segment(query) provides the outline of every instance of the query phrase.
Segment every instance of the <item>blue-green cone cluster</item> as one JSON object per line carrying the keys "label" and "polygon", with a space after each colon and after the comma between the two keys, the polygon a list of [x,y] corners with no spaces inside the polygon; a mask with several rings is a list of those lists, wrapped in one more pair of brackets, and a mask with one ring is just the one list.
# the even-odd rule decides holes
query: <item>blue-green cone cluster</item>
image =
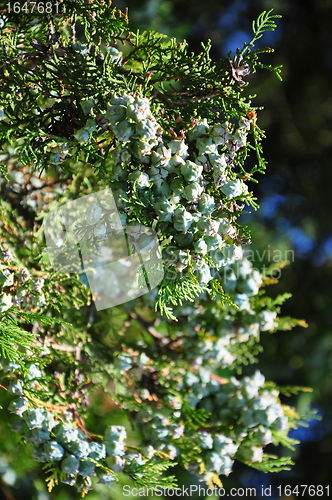
{"label": "blue-green cone cluster", "polygon": [[[138,421],[143,422],[142,432],[151,450],[156,449],[165,452],[175,458],[182,454],[175,440],[187,438],[195,439],[202,452],[197,462],[189,464],[189,470],[198,474],[201,480],[209,482],[216,475],[228,475],[232,470],[234,458],[252,461],[261,461],[264,446],[272,442],[272,431],[285,431],[288,427],[288,421],[279,399],[279,391],[264,387],[265,380],[263,375],[258,371],[250,377],[224,379],[213,375],[214,369],[230,367],[237,360],[233,354],[244,343],[259,336],[260,331],[275,330],[277,313],[272,310],[258,308],[254,300],[262,284],[262,276],[245,257],[239,261],[225,266],[220,276],[221,283],[237,309],[232,306],[226,307],[218,301],[200,297],[199,303],[187,304],[175,308],[180,327],[173,323],[172,333],[179,339],[175,342],[177,351],[185,353],[186,358],[192,365],[192,371],[188,371],[177,364],[176,360],[170,362],[169,369],[173,375],[178,395],[168,396],[168,404],[174,409],[164,408],[155,410],[151,408],[138,412]],[[181,421],[181,410],[184,404],[188,404],[193,410],[202,408],[211,414],[208,420],[209,426],[213,428],[222,426],[225,431],[214,434],[211,430],[192,434],[187,432]],[[143,401],[150,398],[148,389],[141,389],[140,396]],[[152,297],[147,296],[142,299],[148,305]],[[145,355],[144,363],[147,368],[151,363]],[[135,369],[135,364],[132,360],[130,369]],[[130,355],[126,352],[128,367]]]}
{"label": "blue-green cone cluster", "polygon": [[28,269],[23,267],[20,269],[12,265],[15,264],[13,255],[10,251],[2,252],[2,258],[0,262],[0,314],[8,310],[13,306],[20,307],[24,305],[41,308],[46,305],[46,300],[43,288],[45,281],[42,277],[32,277]]}
{"label": "blue-green cone cluster", "polygon": [[[28,399],[24,394],[24,385],[37,381],[43,375],[41,370],[36,365],[30,364],[25,380],[11,377],[7,390],[19,396],[9,404],[9,411],[17,416],[10,424],[12,430],[22,435],[24,439],[33,444],[33,457],[35,461],[47,463],[59,462],[62,471],[65,475],[63,482],[76,486],[80,492],[84,487],[86,491],[91,488],[91,477],[97,475],[99,483],[109,486],[116,481],[116,472],[123,469],[127,462],[131,463],[134,458],[144,463],[139,455],[131,455],[127,457],[125,451],[126,429],[121,426],[110,426],[106,431],[103,444],[92,440],[90,435],[82,431],[72,419],[73,415],[69,412],[60,416],[56,416],[50,411],[43,407],[31,408]],[[18,363],[2,359],[1,368],[8,376],[13,375],[19,367]],[[110,469],[104,459],[114,457],[116,464],[122,463],[120,468],[117,464]]]}
{"label": "blue-green cone cluster", "polygon": [[[101,134],[108,140],[115,139],[114,145],[109,149],[106,164],[109,171],[109,182],[124,224],[138,217],[129,202],[135,190],[149,217],[150,224],[156,220],[155,227],[161,239],[168,238],[168,243],[164,250],[163,260],[178,273],[188,268],[188,249],[192,257],[193,270],[200,284],[206,284],[212,279],[210,267],[220,268],[240,257],[240,246],[234,243],[238,231],[232,223],[233,219],[224,212],[222,217],[218,211],[227,203],[234,200],[248,200],[250,196],[246,184],[234,172],[234,159],[237,151],[246,146],[246,139],[250,126],[250,121],[242,116],[237,129],[231,123],[208,124],[207,120],[197,120],[191,129],[173,138],[167,136],[151,112],[149,99],[115,94],[105,111],[99,113],[98,103],[86,100],[81,103],[83,111],[89,116],[84,127],[76,132],[74,138],[80,143],[87,143]],[[68,151],[65,143],[55,154],[64,159]]]}
{"label": "blue-green cone cluster", "polygon": [[[35,446],[33,455],[36,460],[44,462],[59,462],[69,484],[90,487],[90,476],[97,475],[101,484],[112,485],[116,477],[90,460],[102,460],[108,457],[115,457],[116,463],[112,470],[115,474],[134,460],[136,467],[152,456],[156,450],[165,453],[173,459],[179,459],[182,454],[176,440],[193,439],[192,432],[186,430],[181,413],[184,403],[193,409],[202,408],[211,413],[209,422],[213,427],[223,426],[225,432],[199,431],[195,433],[194,439],[202,451],[197,461],[189,464],[188,469],[199,475],[200,480],[209,481],[217,475],[228,475],[232,470],[234,458],[255,461],[261,460],[264,446],[271,442],[273,430],[286,430],[288,423],[278,398],[278,391],[264,389],[264,377],[258,372],[253,376],[238,380],[234,378],[219,380],[213,378],[213,370],[217,367],[230,367],[235,360],[234,350],[239,345],[259,335],[259,331],[276,329],[276,311],[258,310],[254,306],[253,298],[258,294],[262,281],[261,275],[246,258],[224,266],[219,277],[226,292],[237,307],[233,311],[222,306],[215,300],[200,298],[201,307],[194,303],[179,306],[176,311],[182,328],[175,327],[174,334],[179,337],[178,349],[180,345],[194,368],[189,372],[177,365],[176,359],[169,365],[178,395],[167,395],[167,405],[158,409],[152,406],[139,412],[136,420],[143,423],[142,430],[146,445],[144,452],[145,458],[137,456],[135,460],[126,453],[124,443],[126,435],[124,427],[112,426],[106,432],[103,444],[92,441],[72,421],[55,419],[51,412],[43,408],[30,408],[23,387],[29,387],[43,374],[36,365],[31,365],[24,381],[19,378],[11,378],[8,389],[18,397],[10,404],[10,410],[20,417],[11,424],[13,430],[20,433]],[[138,355],[128,350],[115,356],[114,367],[121,375],[142,370],[148,373],[153,361],[143,352]],[[6,361],[2,363],[5,373],[15,372],[20,365]],[[139,395],[143,402],[151,399],[151,392],[142,384]],[[41,293],[44,281],[38,279],[33,282],[33,290]],[[148,294],[143,300],[148,303],[151,298]],[[23,280],[31,279],[25,272]],[[98,210],[93,216],[98,217]],[[181,317],[187,318],[182,323]]]}
{"label": "blue-green cone cluster", "polygon": [[262,281],[262,277],[258,270],[252,269],[252,263],[246,259],[242,259],[231,265],[229,263],[220,274],[220,281],[224,290],[236,306],[237,310],[227,308],[222,306],[215,301],[208,301],[204,310],[188,306],[182,311],[178,308],[178,314],[188,315],[188,320],[184,325],[180,334],[186,334],[182,344],[185,350],[197,365],[207,364],[212,369],[217,366],[225,368],[232,365],[235,360],[233,353],[238,346],[252,339],[258,340],[260,332],[268,330],[273,331],[277,326],[276,319],[277,315],[275,311],[265,309],[258,312],[254,307],[255,302],[252,298],[258,294]]}
{"label": "blue-green cone cluster", "polygon": [[[243,257],[232,264],[227,264],[218,275],[220,282],[225,292],[237,307],[228,307],[219,301],[217,296],[213,299],[207,294],[200,296],[199,302],[187,303],[174,309],[176,316],[179,320],[180,327],[173,324],[173,335],[178,336],[177,345],[179,349],[180,345],[186,354],[186,359],[190,360],[196,367],[203,366],[211,371],[217,368],[233,367],[236,360],[236,351],[239,346],[249,341],[258,341],[260,332],[267,331],[274,331],[277,327],[277,313],[273,310],[257,308],[255,304],[255,297],[258,293],[262,284],[262,276],[260,272],[252,267],[252,263],[247,259]],[[156,290],[141,298],[147,306],[153,306],[156,296]]]}
{"label": "blue-green cone cluster", "polygon": [[[180,371],[176,377],[177,382],[176,389],[183,391],[184,397],[176,397],[170,398],[170,402],[176,411],[164,408],[157,410],[151,408],[140,411],[137,416],[138,420],[143,423],[142,428],[147,444],[146,453],[152,453],[154,449],[168,453],[172,458],[179,457],[181,445],[177,446],[177,440],[188,438],[199,446],[202,452],[197,458],[197,462],[192,461],[188,467],[188,471],[197,473],[200,481],[210,482],[216,475],[226,475],[231,474],[234,458],[256,462],[262,461],[263,447],[272,442],[273,431],[285,431],[288,426],[288,419],[279,400],[279,390],[264,387],[265,377],[257,370],[254,375],[244,377],[239,380],[234,377],[229,379],[211,378],[211,373],[202,367],[196,373],[190,372],[182,375],[182,381]],[[220,427],[224,428],[226,433],[201,431],[194,433],[190,432],[181,424],[174,423],[174,418],[180,418],[181,409],[184,404],[188,404],[193,409],[203,408],[210,413],[209,424],[215,428]]]}

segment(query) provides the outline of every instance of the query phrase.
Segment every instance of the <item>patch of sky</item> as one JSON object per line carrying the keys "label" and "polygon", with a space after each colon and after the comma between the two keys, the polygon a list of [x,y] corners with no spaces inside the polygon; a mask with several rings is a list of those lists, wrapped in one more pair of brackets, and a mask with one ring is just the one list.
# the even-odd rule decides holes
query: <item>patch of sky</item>
{"label": "patch of sky", "polygon": [[277,229],[281,235],[284,235],[290,239],[294,248],[297,252],[298,256],[303,257],[307,256],[314,248],[316,243],[314,238],[310,237],[299,227],[292,227],[289,221],[285,218],[281,218],[276,220]]}
{"label": "patch of sky", "polygon": [[238,20],[239,14],[246,10],[247,10],[247,2],[243,0],[235,0],[232,4],[221,10],[221,14],[216,23],[216,27],[227,29],[231,29]]}
{"label": "patch of sky", "polygon": [[264,198],[260,205],[260,211],[259,213],[262,218],[268,219],[272,219],[275,215],[279,207],[280,206],[285,203],[286,197],[280,194],[276,193]]}
{"label": "patch of sky", "polygon": [[325,241],[323,245],[323,250],[325,254],[329,257],[332,257],[332,236],[329,236]]}
{"label": "patch of sky", "polygon": [[241,214],[240,222],[242,225],[246,225],[252,217],[253,216],[255,215],[255,211],[253,207],[251,206],[246,206],[244,209],[245,212],[249,212]]}
{"label": "patch of sky", "polygon": [[235,31],[229,35],[223,43],[223,52],[225,57],[231,50],[232,52],[232,56],[233,58],[236,53],[235,51],[237,47],[241,49],[245,43],[249,41],[251,37],[250,32],[242,30],[237,30]]}
{"label": "patch of sky", "polygon": [[[259,184],[260,191],[262,195],[258,197],[258,202],[260,206],[257,213],[258,217],[270,219],[274,216],[278,208],[282,204],[286,201],[283,195],[278,194],[285,186],[285,182],[280,176],[276,175],[273,175],[261,178]],[[245,212],[246,211],[250,213],[241,215],[241,219],[242,223],[247,223],[248,220],[257,212],[250,206],[245,208]],[[271,203],[271,206],[269,206],[269,199]]]}
{"label": "patch of sky", "polygon": [[[296,429],[291,429],[289,433],[290,438],[299,440],[302,443],[309,441],[317,441],[321,439],[325,434],[327,429],[325,428],[324,421],[319,420],[313,419],[307,423],[308,427],[304,427],[300,426]],[[322,417],[323,414],[321,409],[316,407],[317,408],[312,408],[317,410],[317,416]]]}
{"label": "patch of sky", "polygon": [[285,186],[285,181],[278,175],[268,175],[270,176],[265,176],[260,179],[259,182],[259,187],[261,192],[265,194],[266,194],[267,191],[273,193],[280,192]]}
{"label": "patch of sky", "polygon": [[274,31],[270,31],[264,32],[263,37],[258,40],[255,43],[255,48],[261,48],[266,46],[275,48],[278,42],[281,40],[282,36],[282,26],[281,19],[277,19],[276,21],[277,27]]}
{"label": "patch of sky", "polygon": [[[246,23],[248,25],[244,27],[242,23],[244,18],[243,13],[248,9],[248,2],[244,0],[236,0],[229,6],[221,10],[220,15],[213,27],[215,29],[221,29],[224,33],[224,39],[220,46],[220,50],[224,58],[231,50],[235,56],[235,48],[242,48],[244,43],[246,43],[251,39],[253,35],[250,22]],[[255,47],[256,49],[268,46],[275,47],[282,37],[282,24],[281,19],[277,19],[277,29],[274,31],[268,31],[264,33],[263,37],[255,42]],[[229,34],[225,36],[228,30]]]}
{"label": "patch of sky", "polygon": [[250,488],[255,488],[256,492],[255,498],[263,498],[263,491],[270,486],[270,480],[269,476],[265,473],[260,471],[249,470],[242,473],[241,478],[241,482],[245,487]]}
{"label": "patch of sky", "polygon": [[332,259],[332,236],[328,236],[318,250],[314,256],[313,261],[314,265],[318,267],[322,265],[328,260]]}
{"label": "patch of sky", "polygon": [[292,227],[286,232],[292,242],[296,250],[300,255],[300,256],[304,256],[312,251],[315,247],[315,243],[313,239],[306,235],[302,229],[298,227]]}

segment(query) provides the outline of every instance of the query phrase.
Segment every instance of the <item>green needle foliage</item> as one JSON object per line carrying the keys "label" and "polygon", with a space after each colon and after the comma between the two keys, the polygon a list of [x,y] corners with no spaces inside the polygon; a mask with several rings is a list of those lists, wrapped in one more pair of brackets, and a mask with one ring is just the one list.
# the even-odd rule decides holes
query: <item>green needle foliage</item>
{"label": "green needle foliage", "polygon": [[[245,95],[246,77],[260,66],[280,73],[280,67],[264,66],[258,56],[272,49],[254,49],[254,44],[266,31],[276,29],[276,15],[264,11],[253,25],[254,36],[236,55],[213,63],[208,42],[199,54],[191,53],[187,44],[152,31],[131,32],[127,15],[104,2],[76,0],[59,3],[59,14],[0,10],[0,87],[1,209],[0,320],[2,427],[9,423],[16,440],[28,446],[24,456],[29,470],[29,455],[42,465],[49,491],[64,484],[74,486],[83,498],[93,487],[102,496],[105,487],[126,479],[140,488],[175,488],[176,479],[168,469],[178,464],[211,487],[231,473],[235,459],[264,472],[288,470],[293,460],[263,453],[266,444],[296,445],[287,432],[309,418],[281,402],[280,394],[292,394],[309,388],[278,388],[257,370],[249,376],[241,376],[243,366],[258,362],[261,334],[307,324],[303,321],[280,317],[280,307],[289,294],[270,299],[262,288],[276,280],[254,269],[241,248],[250,241],[250,228],[239,224],[246,205],[259,208],[246,182],[257,182],[266,167],[261,144],[264,134],[257,124],[257,109]],[[110,187],[116,203],[122,232],[127,228],[127,249],[132,253],[142,239],[152,245],[142,226],[158,234],[165,278],[147,294],[97,313],[83,268],[71,273],[53,267],[44,238],[50,212]],[[94,206],[93,213],[82,213],[75,229],[82,253],[83,243],[94,255],[110,227],[108,203]],[[69,262],[76,246],[63,251]]]}

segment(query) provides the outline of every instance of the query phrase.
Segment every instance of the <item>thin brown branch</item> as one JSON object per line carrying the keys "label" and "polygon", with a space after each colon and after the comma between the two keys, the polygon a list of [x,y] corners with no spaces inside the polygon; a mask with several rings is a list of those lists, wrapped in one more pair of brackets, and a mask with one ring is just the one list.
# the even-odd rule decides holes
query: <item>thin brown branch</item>
{"label": "thin brown branch", "polygon": [[164,338],[150,323],[145,320],[135,312],[130,313],[130,315],[133,319],[143,327],[150,335],[159,340],[164,339]]}

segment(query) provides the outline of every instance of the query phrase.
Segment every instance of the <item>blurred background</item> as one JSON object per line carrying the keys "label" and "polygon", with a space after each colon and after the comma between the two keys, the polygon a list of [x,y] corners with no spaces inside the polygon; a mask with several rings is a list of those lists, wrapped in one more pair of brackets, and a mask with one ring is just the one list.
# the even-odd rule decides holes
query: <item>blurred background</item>
{"label": "blurred background", "polygon": [[263,146],[268,165],[266,176],[261,176],[260,183],[251,185],[261,206],[259,211],[243,217],[242,221],[251,226],[255,266],[260,269],[278,255],[293,261],[282,272],[279,283],[267,290],[272,296],[287,291],[294,295],[282,306],[282,313],[307,320],[308,328],[297,328],[292,331],[263,336],[264,353],[260,355],[260,368],[267,378],[280,384],[312,386],[314,393],[306,393],[298,398],[298,405],[315,407],[323,419],[292,432],[292,437],[301,439],[302,444],[292,455],[297,464],[290,472],[268,475],[239,467],[223,482],[226,488],[238,483],[243,486],[272,484],[272,492],[279,485],[318,484],[329,485],[332,472],[332,160],[332,0],[203,0],[154,0],[142,1],[114,0],[113,5],[119,8],[129,7],[129,19],[133,28],[154,29],[180,39],[186,38],[192,51],[200,51],[201,43],[211,39],[213,47],[211,54],[217,61],[251,38],[251,22],[264,10],[274,9],[275,13],[282,15],[276,31],[267,33],[259,42],[260,46],[272,46],[276,52],[265,56],[266,63],[274,65],[283,64],[283,82],[279,82],[274,74],[260,70],[245,79],[251,83],[243,92],[247,95],[257,94],[256,105],[265,107],[258,115],[258,125],[267,132]]}
{"label": "blurred background", "polygon": [[[300,439],[303,443],[293,452],[282,449],[282,454],[291,454],[296,464],[291,471],[277,474],[262,474],[237,463],[232,474],[222,482],[227,492],[233,487],[257,487],[258,498],[262,487],[272,486],[272,495],[268,498],[278,498],[277,485],[330,485],[332,470],[332,195],[332,0],[139,0],[114,0],[112,5],[124,10],[128,6],[131,29],[154,29],[178,38],[187,40],[192,51],[199,51],[202,43],[211,38],[213,47],[211,54],[214,59],[219,60],[251,38],[251,22],[264,10],[274,9],[275,13],[283,15],[275,32],[266,33],[257,46],[269,46],[275,48],[275,53],[264,56],[266,64],[283,65],[283,83],[272,73],[261,70],[244,78],[251,84],[243,90],[245,95],[257,94],[256,105],[265,107],[258,115],[258,125],[267,132],[263,145],[268,165],[266,176],[261,176],[259,184],[251,186],[261,206],[260,211],[243,216],[242,222],[251,226],[253,244],[250,248],[255,256],[255,267],[260,269],[271,264],[275,256],[291,260],[290,264],[283,269],[279,283],[269,288],[268,293],[273,296],[286,291],[294,295],[282,307],[283,314],[307,320],[308,328],[300,328],[261,337],[264,351],[259,357],[260,369],[268,379],[283,385],[311,386],[314,392],[283,400],[287,404],[316,408],[322,420],[315,420],[307,427],[292,431],[292,437]],[[1,489],[0,500],[27,499],[28,478],[16,489],[8,467],[0,458]],[[39,492],[28,497],[39,500],[79,498],[77,494],[64,487],[48,496],[41,481],[35,484]],[[99,415],[92,416],[91,426],[103,425],[108,413],[113,412],[113,423],[117,417],[112,402],[103,401]],[[119,490],[90,492],[91,500],[124,498]],[[193,476],[174,469],[170,472],[178,475],[180,484],[193,484]],[[30,473],[34,466],[28,457],[29,453],[20,450],[20,456],[26,453],[26,470]],[[6,453],[13,453],[17,443],[5,440]],[[119,423],[123,423],[123,415],[119,413]],[[274,453],[275,447],[268,448],[267,452]]]}

